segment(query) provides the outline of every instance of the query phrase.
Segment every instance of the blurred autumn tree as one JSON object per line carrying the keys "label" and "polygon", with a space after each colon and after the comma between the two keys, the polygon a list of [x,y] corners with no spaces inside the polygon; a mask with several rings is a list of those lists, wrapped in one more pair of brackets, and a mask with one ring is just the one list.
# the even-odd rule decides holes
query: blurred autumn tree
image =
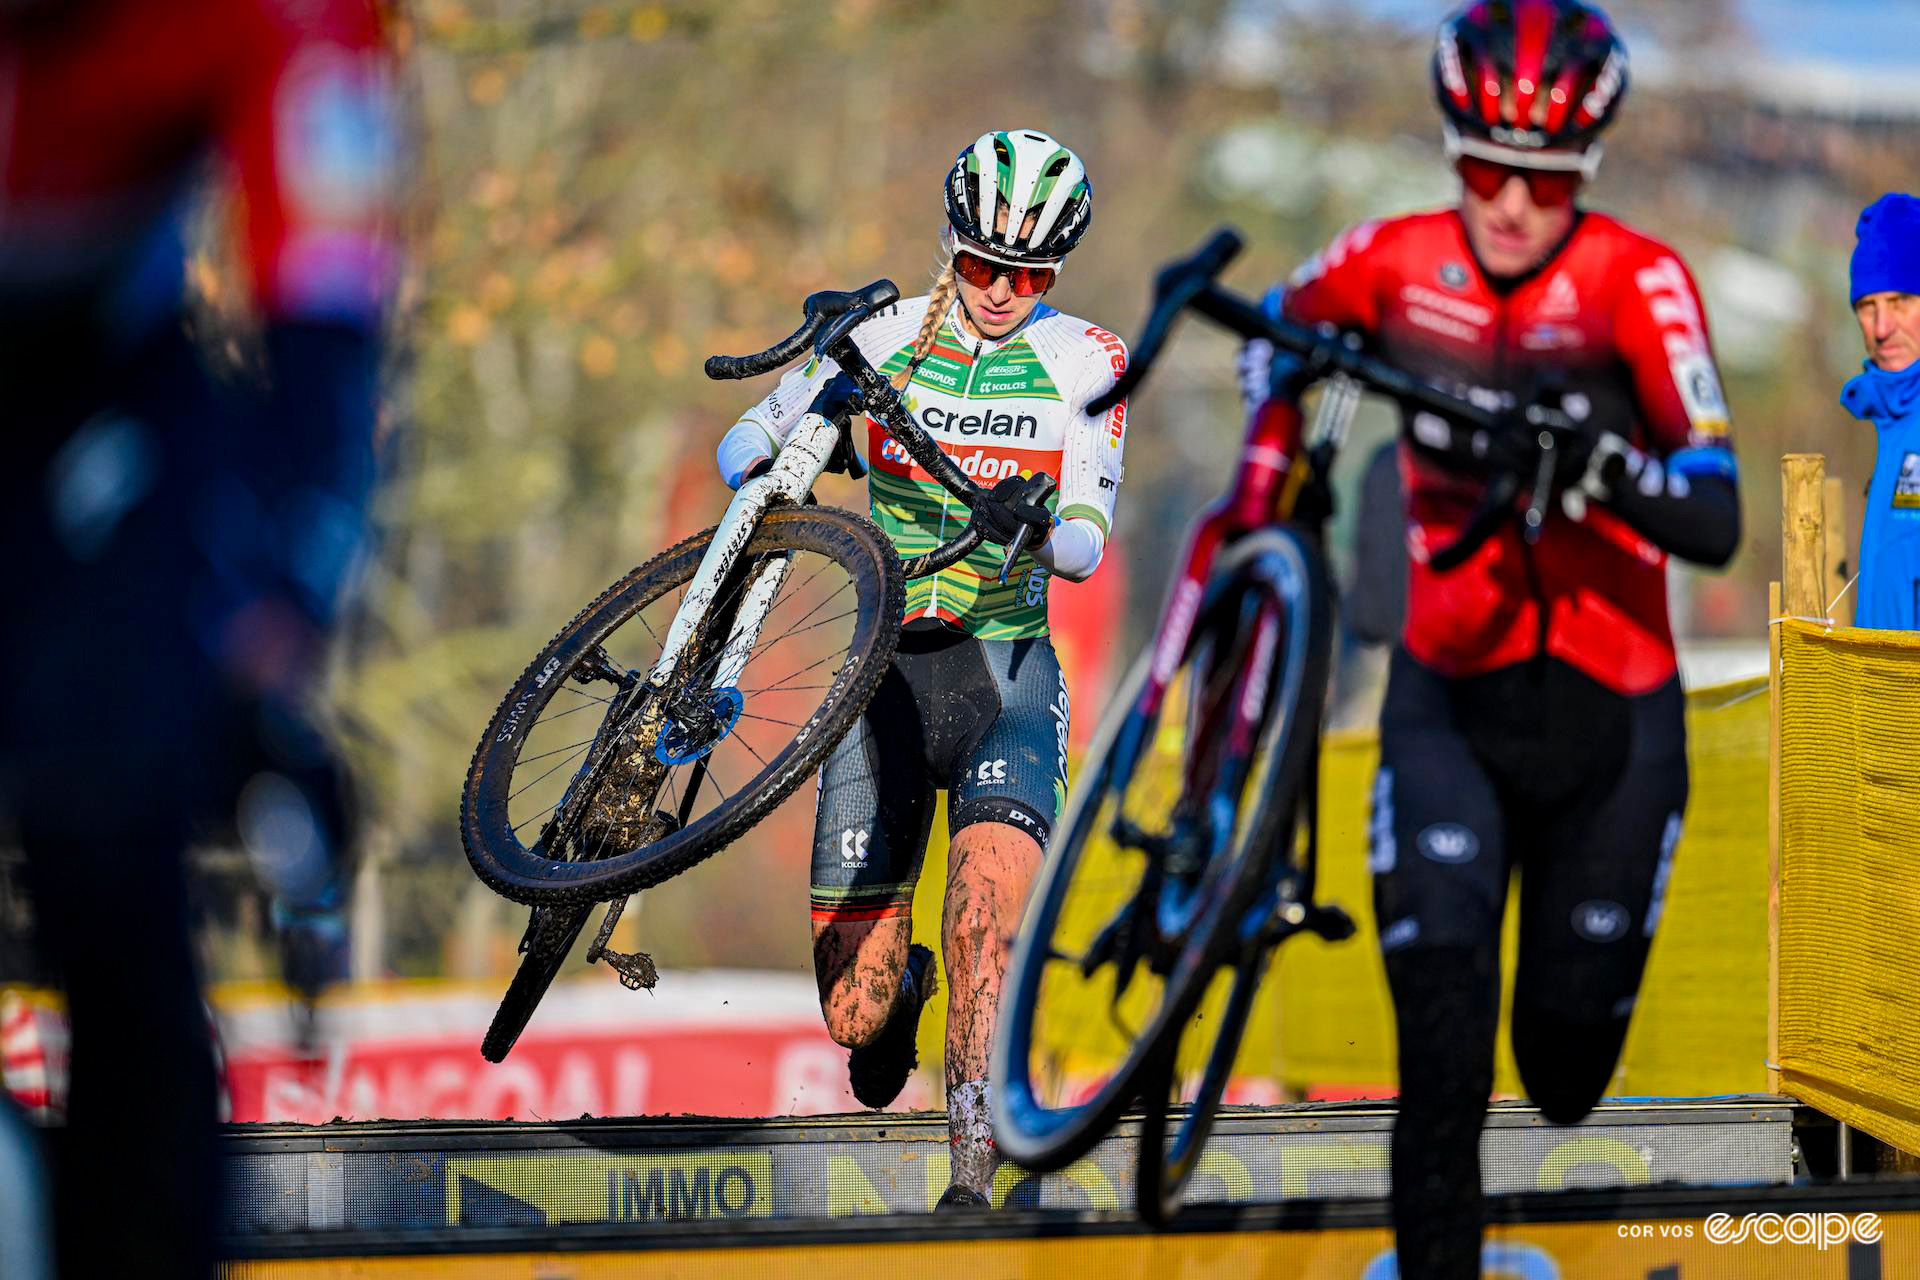
{"label": "blurred autumn tree", "polygon": [[[427,0],[406,11],[399,35],[419,116],[417,276],[401,325],[383,545],[360,625],[341,657],[336,696],[364,782],[368,836],[358,913],[366,973],[504,973],[520,916],[477,885],[460,856],[455,809],[468,754],[505,685],[559,624],[615,577],[722,508],[710,452],[723,428],[765,388],[709,384],[698,369],[706,353],[755,349],[790,329],[802,295],[891,275],[909,295],[923,287],[941,220],[940,180],[954,153],[984,130],[1033,124],[1083,153],[1097,191],[1094,229],[1058,288],[1059,305],[1130,334],[1154,266],[1223,221],[1241,225],[1253,245],[1231,279],[1251,290],[1283,274],[1346,221],[1450,198],[1426,78],[1427,35],[1329,17],[1321,6],[1157,0],[845,0],[809,5],[737,0],[636,4]],[[1915,163],[1888,120],[1789,115],[1725,87],[1682,87],[1671,80],[1638,85],[1593,199],[1674,241],[1708,279],[1710,301],[1784,280],[1803,295],[1728,373],[1748,475],[1751,549],[1730,576],[1696,588],[1695,629],[1754,634],[1776,543],[1774,456],[1785,447],[1822,447],[1859,478],[1870,455],[1831,404],[1840,371],[1853,360],[1841,287],[1853,212],[1876,190],[1913,183]],[[1238,434],[1227,341],[1193,326],[1135,411],[1120,541],[1135,568],[1134,624],[1155,605],[1162,566],[1194,505],[1220,484]],[[802,964],[805,812],[776,823],[649,903],[643,932],[664,963]],[[1740,45],[1727,5],[1620,4],[1659,39]],[[855,506],[857,490],[827,485],[822,497]]]}

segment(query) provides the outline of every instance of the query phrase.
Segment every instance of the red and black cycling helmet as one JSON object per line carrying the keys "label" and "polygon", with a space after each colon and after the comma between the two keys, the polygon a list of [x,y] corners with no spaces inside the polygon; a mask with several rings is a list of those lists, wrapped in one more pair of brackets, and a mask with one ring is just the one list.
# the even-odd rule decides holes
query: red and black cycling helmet
{"label": "red and black cycling helmet", "polygon": [[1522,165],[1573,168],[1573,158],[1589,150],[1616,114],[1627,89],[1627,53],[1611,23],[1601,10],[1580,0],[1472,0],[1442,24],[1433,61],[1435,92],[1447,120],[1450,147]]}

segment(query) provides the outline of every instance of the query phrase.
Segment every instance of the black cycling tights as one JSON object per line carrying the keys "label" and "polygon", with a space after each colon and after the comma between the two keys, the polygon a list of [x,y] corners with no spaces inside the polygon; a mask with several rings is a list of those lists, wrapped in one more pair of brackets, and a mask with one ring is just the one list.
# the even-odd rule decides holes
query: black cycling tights
{"label": "black cycling tights", "polygon": [[1499,996],[1496,959],[1481,948],[1442,947],[1390,955],[1386,965],[1396,1013],[1400,1092],[1398,1117],[1393,1131],[1391,1191],[1399,1269],[1402,1280],[1466,1280],[1477,1276],[1482,1224],[1479,1136],[1493,1082]]}
{"label": "black cycling tights", "polygon": [[1396,1010],[1401,1096],[1393,1153],[1393,1202],[1403,1280],[1446,1280],[1477,1275],[1482,1221],[1479,1135],[1493,1081],[1502,915],[1517,871],[1519,930],[1512,1028],[1513,1051],[1528,1095],[1550,1121],[1574,1124],[1598,1102],[1616,1065],[1659,914],[1686,798],[1683,704],[1677,681],[1642,697],[1622,698],[1557,662],[1541,661],[1470,680],[1445,680],[1401,654],[1396,655],[1382,718],[1381,772],[1375,788],[1370,858],[1381,941]]}
{"label": "black cycling tights", "polygon": [[[1483,1222],[1480,1134],[1493,1084],[1499,989],[1494,955],[1482,949],[1440,947],[1391,955],[1386,965],[1396,1011],[1400,1089],[1399,1112],[1393,1135],[1391,1193],[1401,1280],[1451,1280],[1477,1277]],[[1600,1099],[1624,1041],[1625,1019],[1598,1025],[1569,1021],[1535,1005],[1515,1008],[1512,1046],[1531,1100],[1555,1123],[1575,1123]]]}

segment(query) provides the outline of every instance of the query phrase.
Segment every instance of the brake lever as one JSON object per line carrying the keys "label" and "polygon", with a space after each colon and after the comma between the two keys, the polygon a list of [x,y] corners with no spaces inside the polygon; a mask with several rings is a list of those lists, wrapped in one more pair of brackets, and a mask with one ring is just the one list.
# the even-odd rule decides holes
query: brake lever
{"label": "brake lever", "polygon": [[[1020,496],[1020,500],[1028,505],[1041,506],[1056,490],[1056,484],[1051,476],[1041,472],[1034,475]],[[1026,525],[1021,528],[1009,544],[998,578],[999,585],[1005,585],[1015,561],[1031,538],[1034,526]]]}
{"label": "brake lever", "polygon": [[1543,533],[1552,483],[1556,468],[1558,445],[1553,431],[1542,428],[1539,433],[1540,454],[1524,520],[1523,537],[1529,545],[1537,544]]}

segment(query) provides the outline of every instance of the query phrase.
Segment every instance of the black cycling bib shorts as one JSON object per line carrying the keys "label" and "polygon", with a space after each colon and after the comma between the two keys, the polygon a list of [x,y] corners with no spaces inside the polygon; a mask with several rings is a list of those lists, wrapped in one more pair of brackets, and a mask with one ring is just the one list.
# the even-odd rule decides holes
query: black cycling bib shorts
{"label": "black cycling bib shorts", "polygon": [[1398,953],[1436,948],[1467,948],[1496,960],[1510,875],[1519,871],[1519,937],[1515,997],[1516,1018],[1547,1011],[1555,1021],[1624,1032],[1659,917],[1688,790],[1683,695],[1677,678],[1649,695],[1617,695],[1555,660],[1540,659],[1483,676],[1448,680],[1396,650],[1381,725],[1381,761],[1373,795],[1370,859],[1381,947],[1393,972]]}
{"label": "black cycling bib shorts", "polygon": [[899,652],[862,718],[830,754],[821,772],[812,865],[812,915],[815,922],[861,922],[908,915],[927,844],[938,788],[949,793],[949,828],[956,833],[978,822],[1006,823],[1027,832],[1043,847],[1065,801],[1070,704],[1067,687],[1049,639],[980,640],[942,622],[903,630]]}

